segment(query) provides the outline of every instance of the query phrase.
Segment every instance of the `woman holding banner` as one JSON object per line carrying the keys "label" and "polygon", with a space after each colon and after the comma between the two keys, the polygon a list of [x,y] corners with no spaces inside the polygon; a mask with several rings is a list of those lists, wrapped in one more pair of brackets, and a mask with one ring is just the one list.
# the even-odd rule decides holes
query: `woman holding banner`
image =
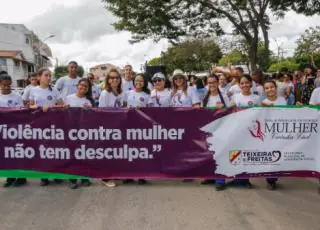
{"label": "woman holding banner", "polygon": [[[80,79],[77,85],[77,92],[66,97],[65,104],[70,107],[73,107],[90,108],[94,105],[94,101],[92,97],[91,86],[91,85],[90,81],[86,78],[81,78],[83,79]],[[78,187],[77,180],[75,179],[71,179],[70,182],[70,188],[73,189],[77,189]],[[91,185],[91,182],[87,179],[81,179],[81,183],[82,185],[87,187]]]}
{"label": "woman holding banner", "polygon": [[[57,97],[59,94],[57,90],[53,89],[50,84],[51,84],[51,72],[49,69],[43,68],[45,69],[40,69],[37,74],[37,77],[39,82],[39,86],[33,87],[30,91],[29,96],[30,104],[30,108],[33,109],[42,108],[43,112],[47,112],[49,108],[59,106],[63,106],[63,101]],[[42,186],[46,186],[50,184],[50,183],[49,179],[41,179],[41,181],[40,185]],[[53,181],[58,184],[62,182],[62,180],[56,179]]]}
{"label": "woman holding banner", "polygon": [[201,102],[198,96],[195,88],[189,87],[188,88],[187,82],[187,78],[183,72],[183,71],[178,69],[174,71],[172,78],[171,100],[171,105],[174,107],[200,107]]}
{"label": "woman holding banner", "polygon": [[[217,75],[211,74],[207,79],[208,88],[208,92],[205,96],[203,102],[203,107],[209,108],[220,109],[230,106],[230,103],[228,97],[220,91],[219,86],[219,79]],[[215,180],[206,180],[201,183],[204,184],[211,184],[215,183],[217,192],[218,191],[226,189],[225,188],[225,179],[219,179]]]}
{"label": "woman holding banner", "polygon": [[[11,91],[12,79],[10,76],[5,73],[4,73],[0,75],[0,107],[12,108],[16,108],[23,107],[23,101],[21,97],[17,94],[16,94]],[[26,184],[27,182],[26,178],[7,178],[5,183],[2,187],[9,187],[13,185],[19,187],[17,186],[22,186]]]}
{"label": "woman holding banner", "polygon": [[[232,99],[231,106],[242,108],[240,107],[248,107],[257,106],[261,105],[261,97],[252,93],[252,80],[250,76],[246,75],[243,75],[239,80],[239,84],[241,91],[239,94],[235,94]],[[248,188],[252,188],[253,186],[250,181],[249,179],[237,179],[230,182],[230,185],[239,185],[244,186]]]}
{"label": "woman holding banner", "polygon": [[[111,68],[105,76],[105,82],[104,89],[101,94],[99,100],[99,108],[121,108],[126,107],[127,103],[126,100],[126,96],[122,89],[122,85],[121,76],[119,72],[116,68]],[[101,180],[103,181],[104,185],[110,188],[114,187],[117,185],[112,180],[106,179]]]}
{"label": "woman holding banner", "polygon": [[[268,107],[277,106],[284,106],[288,104],[286,99],[283,97],[278,96],[278,87],[276,82],[272,80],[267,80],[269,81],[264,82],[264,90],[266,97],[267,98],[262,101],[262,106]],[[278,179],[276,178],[266,178],[267,184],[268,182],[268,187],[266,187],[270,190],[276,190],[277,188],[277,183]]]}
{"label": "woman holding banner", "polygon": [[151,93],[152,107],[169,107],[170,105],[170,94],[171,94],[169,89],[165,88],[166,83],[166,79],[164,75],[165,74],[159,73],[154,74],[153,78],[152,76],[152,81],[154,85],[154,88]]}
{"label": "woman holding banner", "polygon": [[[309,104],[311,105],[320,106],[320,89],[319,87],[315,89],[314,90],[312,93]],[[319,185],[318,191],[320,194],[320,187]],[[319,182],[320,184],[320,180],[319,178]]]}
{"label": "woman holding banner", "polygon": [[[138,108],[149,107],[152,105],[152,101],[150,95],[150,91],[148,88],[148,82],[145,77],[144,74],[140,73],[139,75],[138,73],[134,79],[134,89],[129,91],[126,93],[127,105],[128,108]],[[148,183],[145,179],[138,179],[138,184],[143,185]],[[134,180],[129,179],[122,182],[125,184],[134,182]]]}

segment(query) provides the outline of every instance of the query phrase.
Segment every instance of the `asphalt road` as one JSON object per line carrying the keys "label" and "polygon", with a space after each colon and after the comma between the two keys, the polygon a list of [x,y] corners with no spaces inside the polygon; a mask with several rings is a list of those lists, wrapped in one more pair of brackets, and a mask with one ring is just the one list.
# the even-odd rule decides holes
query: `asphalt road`
{"label": "asphalt road", "polygon": [[103,186],[98,183],[89,188],[81,188],[77,190],[71,190],[65,185],[57,185],[41,188],[38,181],[30,181],[26,187],[20,188],[0,188],[0,230],[7,230],[124,230],[128,229],[139,230],[231,230],[320,230],[320,194],[317,193],[318,181],[309,179],[282,179],[280,188],[276,191],[269,191],[265,189],[265,184],[263,180],[253,180],[255,188],[251,190],[240,188],[230,188],[221,192],[216,192],[211,186],[200,186],[198,182],[191,183],[169,182],[155,182],[151,185],[142,186],[132,185],[122,185],[111,189]]}

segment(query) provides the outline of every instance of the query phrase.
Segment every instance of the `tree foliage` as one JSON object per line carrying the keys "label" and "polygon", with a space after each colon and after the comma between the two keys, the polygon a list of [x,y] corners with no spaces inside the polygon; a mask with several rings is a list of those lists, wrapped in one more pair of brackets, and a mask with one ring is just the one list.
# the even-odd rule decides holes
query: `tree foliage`
{"label": "tree foliage", "polygon": [[226,66],[227,66],[230,61],[233,65],[247,64],[247,56],[245,55],[240,51],[236,49],[235,49],[230,52],[224,55],[219,61],[219,65]]}
{"label": "tree foliage", "polygon": [[288,68],[288,70],[292,72],[299,69],[299,64],[294,61],[295,60],[285,59],[287,60],[283,60],[279,62],[272,64],[268,70],[268,72],[277,72],[283,68]]}
{"label": "tree foliage", "polygon": [[[54,70],[54,76],[55,80],[57,80],[61,77],[63,77],[67,75],[68,75],[68,69],[67,71],[68,66],[66,65],[62,65],[60,66],[56,66]],[[84,75],[84,68],[80,65],[78,68],[78,75],[79,77],[83,77]]]}
{"label": "tree foliage", "polygon": [[[106,8],[116,15],[119,19],[113,26],[119,30],[126,30],[132,32],[132,42],[137,42],[147,38],[153,38],[156,42],[163,38],[167,38],[171,43],[176,44],[186,37],[201,38],[210,37],[214,34],[223,35],[226,31],[220,25],[221,19],[227,19],[233,26],[232,35],[241,35],[246,41],[250,48],[249,57],[253,69],[256,69],[257,59],[257,49],[259,41],[259,30],[261,29],[263,36],[265,46],[265,50],[269,50],[269,43],[268,32],[270,24],[269,18],[266,12],[271,0],[200,0],[196,1],[192,0],[138,0],[134,1],[128,0],[101,0],[106,3]],[[267,52],[264,58],[268,58]]]}
{"label": "tree foliage", "polygon": [[222,53],[218,44],[214,40],[210,39],[191,39],[180,43],[174,46],[169,47],[167,51],[162,54],[162,57],[158,57],[151,60],[149,64],[159,65],[160,64],[164,64],[168,73],[174,72],[173,71],[178,68],[187,71],[201,71],[208,70],[213,63],[217,63],[222,56]]}
{"label": "tree foliage", "polygon": [[300,37],[297,42],[297,47],[296,47],[294,56],[297,58],[301,58],[312,57],[315,55],[320,55],[320,26],[316,26],[318,27],[312,28],[312,27],[305,30],[305,31]]}

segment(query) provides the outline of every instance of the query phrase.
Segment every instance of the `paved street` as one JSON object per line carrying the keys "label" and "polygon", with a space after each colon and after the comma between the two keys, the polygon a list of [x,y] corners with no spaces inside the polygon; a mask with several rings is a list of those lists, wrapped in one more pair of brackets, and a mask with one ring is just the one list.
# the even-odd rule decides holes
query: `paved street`
{"label": "paved street", "polygon": [[217,192],[209,186],[201,186],[197,183],[191,183],[183,184],[179,182],[156,182],[152,185],[142,186],[131,185],[121,186],[112,189],[96,184],[89,188],[82,188],[73,192],[63,185],[58,185],[42,188],[38,186],[39,181],[32,181],[25,188],[0,188],[0,230],[64,230],[68,229],[83,230],[122,230],[126,229],[139,230],[207,230],[217,229],[222,230],[232,229],[239,230],[271,230],[320,230],[320,196],[317,192],[318,181],[314,180],[290,179],[282,179],[280,190],[272,192],[265,189],[265,183],[261,180],[252,180],[256,188],[252,190],[234,188],[230,188],[222,192]]}

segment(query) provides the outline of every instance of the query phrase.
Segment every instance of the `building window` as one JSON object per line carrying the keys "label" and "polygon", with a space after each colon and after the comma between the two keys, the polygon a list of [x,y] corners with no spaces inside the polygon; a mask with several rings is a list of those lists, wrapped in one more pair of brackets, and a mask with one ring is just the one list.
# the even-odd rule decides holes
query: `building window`
{"label": "building window", "polygon": [[19,68],[20,66],[20,62],[18,60],[14,60],[14,64],[16,68]]}
{"label": "building window", "polygon": [[26,44],[29,44],[30,42],[28,36],[26,39]]}
{"label": "building window", "polygon": [[7,60],[4,58],[0,58],[0,71],[7,71],[5,72],[9,71],[7,69]]}

